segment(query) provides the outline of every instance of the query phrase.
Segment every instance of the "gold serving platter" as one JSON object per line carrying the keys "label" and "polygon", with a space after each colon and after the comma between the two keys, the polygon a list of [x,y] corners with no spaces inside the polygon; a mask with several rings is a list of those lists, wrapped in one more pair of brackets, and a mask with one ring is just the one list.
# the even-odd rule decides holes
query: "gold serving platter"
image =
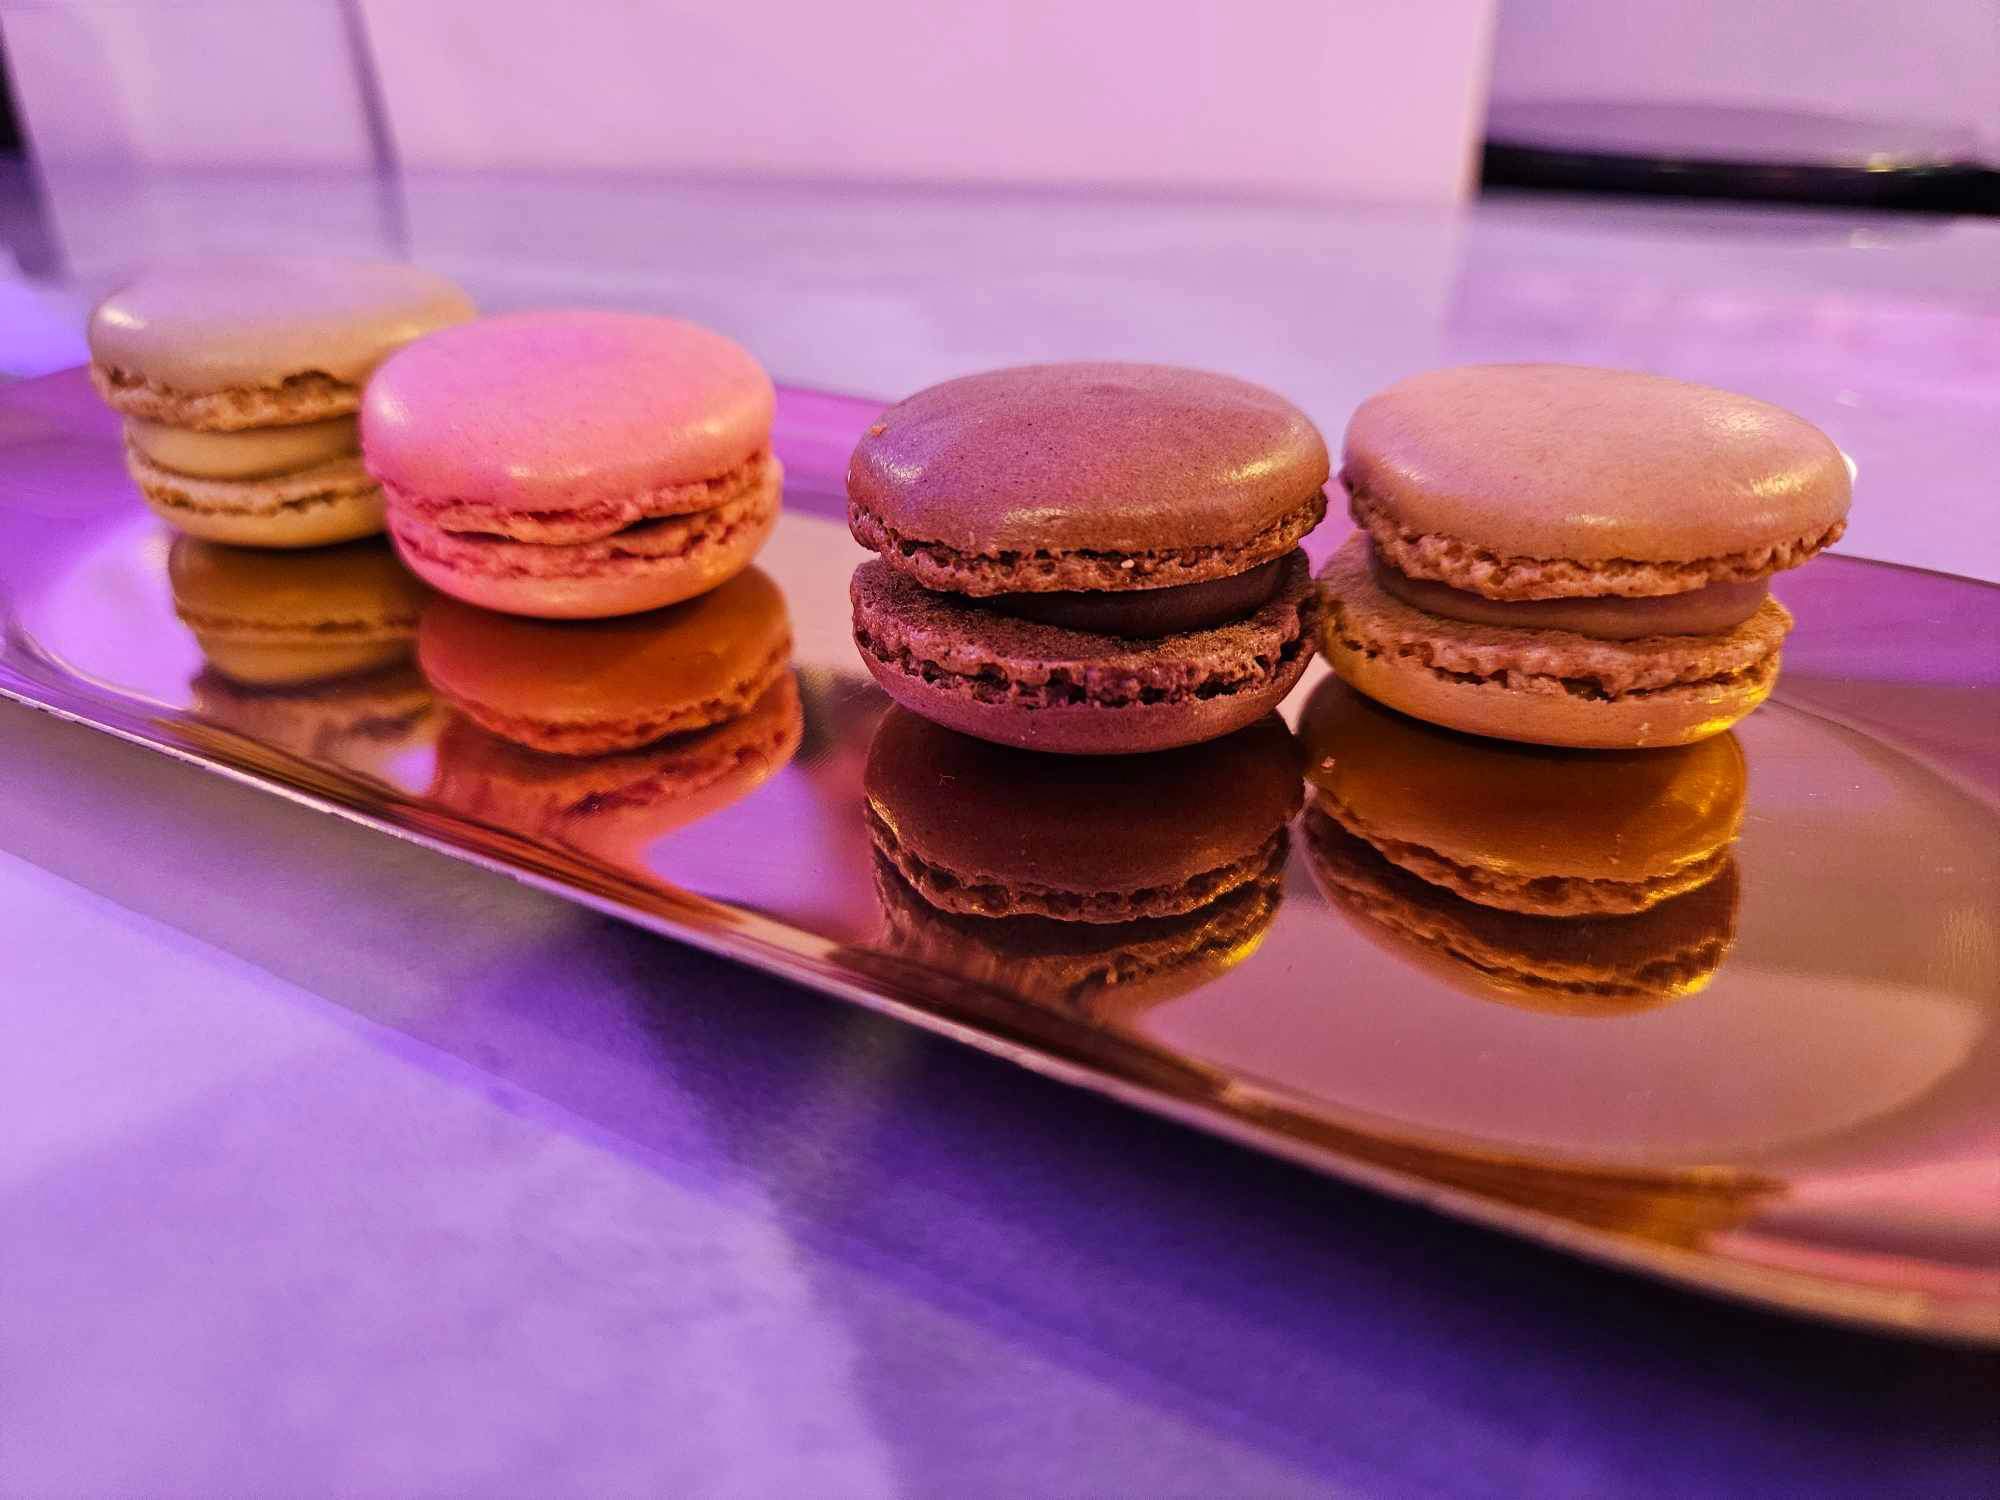
{"label": "gold serving platter", "polygon": [[[0,694],[451,855],[1254,1148],[1572,1252],[1770,1306],[1912,1334],[2000,1344],[2000,588],[1836,557],[1779,579],[1776,590],[1801,620],[1774,700],[1733,732],[1748,790],[1727,870],[1659,918],[1493,921],[1425,881],[1358,870],[1338,832],[1307,808],[1265,879],[1180,920],[1087,929],[989,921],[940,911],[876,857],[863,770],[888,706],[849,641],[846,581],[860,554],[843,527],[843,465],[873,405],[809,392],[781,392],[775,444],[788,473],[785,519],[760,561],[792,615],[794,691],[729,742],[694,737],[619,756],[563,761],[512,750],[452,714],[408,659],[247,688],[218,670],[177,616],[167,570],[170,536],[139,504],[123,471],[116,423],[76,371],[0,391]],[[1311,773],[1320,723],[1344,690],[1317,667],[1285,708]],[[1483,768],[1474,745],[1453,797],[1522,775],[1520,759]],[[1195,773],[1170,791],[1181,819],[1232,789]],[[1108,841],[1122,837],[1100,800],[1073,793],[1077,825]],[[1013,787],[1021,799],[1063,795],[1054,771]]]}

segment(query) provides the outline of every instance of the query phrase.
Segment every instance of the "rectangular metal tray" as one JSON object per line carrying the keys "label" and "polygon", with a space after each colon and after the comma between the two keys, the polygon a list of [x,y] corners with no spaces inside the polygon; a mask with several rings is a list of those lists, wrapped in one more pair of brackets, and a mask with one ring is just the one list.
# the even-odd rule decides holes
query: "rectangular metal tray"
{"label": "rectangular metal tray", "polygon": [[[259,695],[224,692],[175,614],[165,571],[169,535],[140,505],[123,470],[117,423],[72,371],[0,392],[0,694],[526,882],[1093,1090],[1326,1172],[1583,1255],[1771,1306],[1927,1336],[2000,1343],[2000,671],[2000,590],[1960,579],[1832,557],[1779,581],[1799,621],[1774,701],[1736,730],[1751,776],[1733,898],[1715,920],[1719,964],[1642,1005],[1548,1007],[1446,952],[1427,952],[1334,900],[1295,836],[1277,902],[1225,948],[1116,931],[1034,950],[971,918],[929,926],[884,904],[864,814],[861,769],[886,702],[850,640],[846,580],[861,554],[842,525],[844,463],[871,402],[784,390],[775,441],[787,471],[786,517],[759,563],[786,594],[803,717],[799,749],[744,794],[619,810],[599,797],[590,838],[455,796],[437,755],[449,717],[407,668],[390,714],[382,676]],[[1318,665],[1285,710],[1294,723],[1327,679]],[[1344,528],[1330,520],[1312,550],[1323,557]]]}

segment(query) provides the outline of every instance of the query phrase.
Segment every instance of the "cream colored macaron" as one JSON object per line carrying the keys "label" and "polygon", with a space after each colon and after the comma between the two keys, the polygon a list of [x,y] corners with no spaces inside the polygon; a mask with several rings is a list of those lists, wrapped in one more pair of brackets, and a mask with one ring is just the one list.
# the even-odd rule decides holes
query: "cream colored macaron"
{"label": "cream colored macaron", "polygon": [[416,337],[472,317],[470,298],[444,279],[410,266],[331,259],[216,259],[152,270],[107,298],[94,310],[89,327],[93,382],[108,404],[125,416],[128,468],[149,506],[178,530],[211,541],[280,548],[316,546],[374,534],[383,528],[381,491],[362,466],[355,417],[366,380],[382,358]]}
{"label": "cream colored macaron", "polygon": [[1417,719],[1483,736],[1556,746],[1614,749],[1677,746],[1720,734],[1772,693],[1791,616],[1769,593],[1770,576],[1802,564],[1841,537],[1851,498],[1851,475],[1836,444],[1804,419],[1755,398],[1642,373],[1570,365],[1479,365],[1413,376],[1364,402],[1347,426],[1340,477],[1360,532],[1320,572],[1324,653],[1337,674],[1358,690]]}

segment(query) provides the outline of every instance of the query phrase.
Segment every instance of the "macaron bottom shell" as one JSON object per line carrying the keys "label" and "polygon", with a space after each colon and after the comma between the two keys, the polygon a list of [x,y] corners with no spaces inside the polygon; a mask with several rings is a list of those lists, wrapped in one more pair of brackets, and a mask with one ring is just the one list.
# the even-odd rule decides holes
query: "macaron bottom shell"
{"label": "macaron bottom shell", "polygon": [[1271,600],[1245,620],[1153,640],[1098,635],[1006,616],[922,587],[877,560],[858,568],[851,586],[856,641],[867,667],[886,693],[903,706],[943,726],[1000,744],[1060,754],[1105,755],[1163,750],[1213,740],[1253,723],[1274,709],[1300,680],[1316,646],[1318,607],[1304,554],[1296,551],[1286,559],[1284,580]]}
{"label": "macaron bottom shell", "polygon": [[379,534],[384,528],[384,504],[381,491],[355,460],[339,461],[296,473],[241,480],[198,479],[173,474],[128,451],[127,468],[149,509],[181,534],[230,545],[284,550],[325,546]]}
{"label": "macaron bottom shell", "polygon": [[433,587],[460,600],[503,613],[550,619],[594,619],[639,613],[697,597],[728,581],[746,568],[771,535],[779,515],[781,478],[774,463],[766,483],[740,506],[657,521],[595,542],[570,545],[543,545],[443,531],[404,508],[391,506],[388,529],[405,564]]}
{"label": "macaron bottom shell", "polygon": [[1497,739],[1583,749],[1630,749],[1689,744],[1724,732],[1763,703],[1775,686],[1790,615],[1773,599],[1736,630],[1713,636],[1660,636],[1625,643],[1595,640],[1565,632],[1470,625],[1417,610],[1383,591],[1371,576],[1365,537],[1347,542],[1321,573],[1321,650],[1341,680],[1382,704],[1432,724]]}

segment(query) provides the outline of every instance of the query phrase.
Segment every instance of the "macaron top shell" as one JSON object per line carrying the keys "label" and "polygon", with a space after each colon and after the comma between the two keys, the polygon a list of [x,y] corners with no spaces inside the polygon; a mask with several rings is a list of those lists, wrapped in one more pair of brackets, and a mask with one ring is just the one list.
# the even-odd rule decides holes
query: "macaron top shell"
{"label": "macaron top shell", "polygon": [[1341,477],[1361,510],[1371,507],[1402,534],[1444,538],[1465,548],[1516,558],[1679,563],[1780,549],[1764,573],[1800,560],[1785,549],[1817,546],[1845,520],[1851,497],[1849,470],[1837,446],[1817,428],[1789,411],[1749,397],[1643,373],[1553,364],[1471,366],[1428,372],[1402,381],[1364,402],[1349,421]]}
{"label": "macaron top shell", "polygon": [[1519,877],[1641,881],[1674,871],[1725,848],[1739,832],[1748,787],[1744,756],[1734,736],[1723,734],[1686,747],[1585,753],[1474,738],[1404,717],[1329,677],[1313,694],[1299,723],[1310,782],[1372,836],[1416,845],[1462,864]]}
{"label": "macaron top shell", "polygon": [[1132,363],[1076,363],[1016,367],[954,379],[919,392],[885,411],[855,449],[848,473],[849,500],[894,534],[975,554],[1082,549],[1123,552],[1243,544],[1292,516],[1324,486],[1331,465],[1323,437],[1302,411],[1271,391],[1232,377],[1184,368]]}
{"label": "macaron top shell", "polygon": [[357,387],[386,354],[415,338],[472,317],[475,309],[466,294],[444,278],[413,266],[331,258],[222,258],[161,267],[144,274],[100,303],[89,320],[88,339],[94,362],[177,392],[202,395],[243,387],[273,387],[300,375],[321,374]]}
{"label": "macaron top shell", "polygon": [[966,737],[900,709],[885,716],[871,743],[863,780],[870,807],[893,830],[898,846],[920,859],[969,879],[1025,882],[1081,890],[1122,891],[1172,884],[1245,858],[1263,847],[1298,809],[1304,797],[1298,748],[1291,733],[1276,715],[1209,743],[1135,757],[1053,757]]}
{"label": "macaron top shell", "polygon": [[672,318],[604,311],[555,311],[493,317],[421,340],[385,362],[369,385],[362,416],[363,447],[369,469],[380,480],[414,496],[554,512],[717,478],[738,468],[769,445],[776,396],[769,375],[747,351],[719,333]]}
{"label": "macaron top shell", "polygon": [[602,620],[550,622],[500,614],[441,598],[423,612],[418,657],[425,676],[445,695],[481,705],[489,713],[547,723],[606,722],[653,715],[664,708],[699,704],[730,695],[747,681],[766,676],[789,655],[792,631],[782,594],[766,573],[752,567],[706,594],[667,609]]}

